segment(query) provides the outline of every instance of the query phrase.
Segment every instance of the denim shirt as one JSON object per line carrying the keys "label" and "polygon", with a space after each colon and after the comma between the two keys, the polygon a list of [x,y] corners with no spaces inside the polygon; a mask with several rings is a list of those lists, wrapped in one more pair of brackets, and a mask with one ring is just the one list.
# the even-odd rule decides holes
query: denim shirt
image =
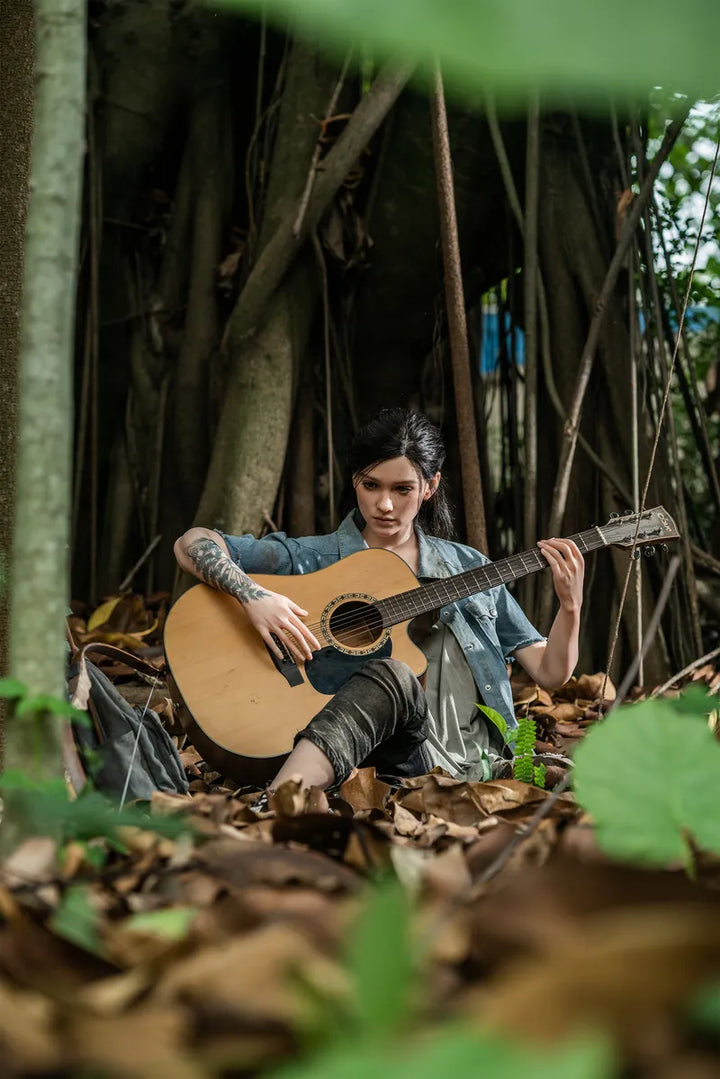
{"label": "denim shirt", "polygon": [[[441,608],[440,617],[450,628],[460,645],[470,667],[482,701],[503,716],[509,728],[515,728],[517,724],[506,663],[515,651],[544,639],[530,622],[505,586],[500,585]],[[282,532],[268,534],[259,540],[251,535],[233,536],[220,532],[226,542],[231,559],[248,574],[273,574],[284,575],[310,573],[330,566],[346,556],[367,548],[353,510],[334,533],[293,539]],[[471,547],[426,534],[416,525],[419,547],[418,578],[449,577],[490,562],[488,558]]]}

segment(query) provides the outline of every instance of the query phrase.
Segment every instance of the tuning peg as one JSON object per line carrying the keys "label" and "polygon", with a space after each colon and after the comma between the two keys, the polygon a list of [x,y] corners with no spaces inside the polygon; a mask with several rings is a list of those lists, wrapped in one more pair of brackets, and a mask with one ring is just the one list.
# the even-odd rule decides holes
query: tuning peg
{"label": "tuning peg", "polygon": [[632,556],[634,560],[638,560],[641,556],[641,549],[637,548],[632,552]]}
{"label": "tuning peg", "polygon": [[660,550],[661,550],[663,554],[665,554],[669,553],[669,548],[667,544],[665,543],[661,543],[660,546]]}
{"label": "tuning peg", "polygon": [[619,518],[619,514],[616,512],[611,512],[609,515],[609,520],[611,521]]}
{"label": "tuning peg", "polygon": [[632,509],[626,509],[624,512],[623,516],[631,516],[633,513]]}
{"label": "tuning peg", "polygon": [[644,552],[647,557],[654,557],[656,550],[655,546],[650,545],[644,548]]}

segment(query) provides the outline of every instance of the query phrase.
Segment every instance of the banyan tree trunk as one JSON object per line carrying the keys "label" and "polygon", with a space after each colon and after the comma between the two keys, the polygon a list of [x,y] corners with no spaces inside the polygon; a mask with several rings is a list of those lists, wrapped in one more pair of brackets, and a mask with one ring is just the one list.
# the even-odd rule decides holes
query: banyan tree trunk
{"label": "banyan tree trunk", "polygon": [[[306,348],[318,293],[317,271],[302,259],[276,289],[260,326],[249,339],[235,336],[231,317],[226,343],[229,377],[207,477],[195,519],[197,523],[234,532],[261,532],[272,509],[285,462],[300,357]],[[337,72],[319,59],[315,49],[298,42],[291,50],[272,160],[258,253],[303,193],[320,132],[318,118],[323,118],[337,79]]]}

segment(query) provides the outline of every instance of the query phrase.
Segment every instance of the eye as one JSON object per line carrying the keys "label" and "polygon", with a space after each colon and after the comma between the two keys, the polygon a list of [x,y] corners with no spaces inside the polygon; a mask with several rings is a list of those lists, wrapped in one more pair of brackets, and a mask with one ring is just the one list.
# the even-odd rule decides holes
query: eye
{"label": "eye", "polygon": [[372,490],[376,487],[376,483],[374,481],[366,480],[363,483],[364,488],[368,490]]}
{"label": "eye", "polygon": [[400,494],[405,495],[409,494],[413,488],[407,486],[397,487],[397,490]]}

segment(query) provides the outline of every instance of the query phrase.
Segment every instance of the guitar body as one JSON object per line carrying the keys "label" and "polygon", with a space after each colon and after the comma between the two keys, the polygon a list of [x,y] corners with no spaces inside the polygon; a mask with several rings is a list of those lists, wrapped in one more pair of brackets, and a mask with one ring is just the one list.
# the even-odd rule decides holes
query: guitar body
{"label": "guitar body", "polygon": [[306,623],[324,647],[308,665],[290,658],[278,665],[236,599],[200,583],[188,590],[170,609],[164,632],[164,644],[172,681],[185,708],[181,710],[182,722],[193,744],[208,762],[238,783],[266,784],[274,775],[293,746],[294,737],[351,676],[372,658],[390,657],[404,661],[419,678],[427,668],[424,653],[411,642],[405,622],[383,629],[372,603],[421,586],[403,559],[383,549],[368,549],[349,556],[329,567],[309,574],[290,576],[252,575],[258,585],[287,596],[308,612]]}
{"label": "guitar body", "polygon": [[[298,576],[252,576],[259,585],[288,596],[309,613],[306,622],[322,646],[310,663],[296,662],[287,650],[284,662],[274,659],[237,600],[199,583],[176,601],[168,615],[164,635],[165,651],[179,704],[184,702],[183,723],[193,743],[208,762],[239,783],[268,784],[292,748],[294,737],[352,675],[372,658],[392,657],[405,662],[419,678],[426,669],[425,655],[407,635],[413,617],[498,585],[514,582],[548,566],[544,556],[535,548],[422,586],[405,562],[393,553],[380,548],[359,551],[320,571]],[[651,554],[655,544],[679,538],[676,523],[662,506],[638,513],[612,517],[607,525],[570,536],[582,553],[612,545],[633,549],[644,545]],[[382,613],[373,605],[384,600]]]}

